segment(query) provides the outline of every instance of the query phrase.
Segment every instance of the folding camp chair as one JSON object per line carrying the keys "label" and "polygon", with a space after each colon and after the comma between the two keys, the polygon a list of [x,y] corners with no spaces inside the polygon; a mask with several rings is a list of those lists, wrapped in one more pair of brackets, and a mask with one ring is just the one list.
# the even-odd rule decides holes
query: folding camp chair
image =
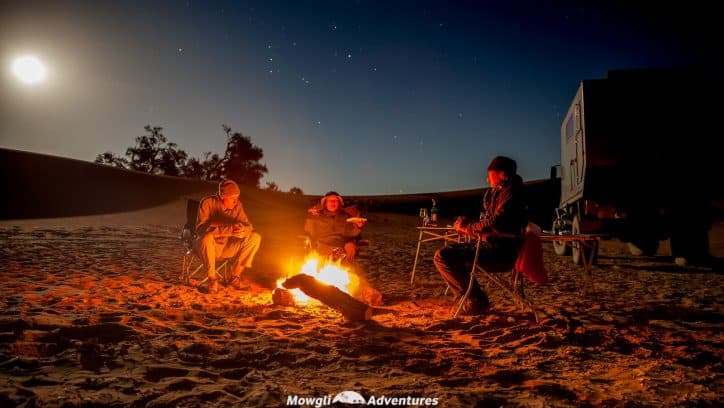
{"label": "folding camp chair", "polygon": [[[464,294],[460,298],[454,308],[452,318],[456,317],[469,297],[478,271],[486,280],[486,282],[494,284],[505,292],[505,294],[511,298],[525,310],[526,309],[533,313],[536,322],[538,322],[538,316],[536,311],[532,304],[525,296],[523,287],[524,281],[521,271],[517,270],[516,265],[523,254],[523,250],[518,252],[518,259],[513,263],[509,264],[479,265],[478,262],[481,242],[491,236],[508,236],[503,234],[484,234],[475,236],[476,242],[475,254],[469,280],[468,286]],[[502,272],[512,272],[509,280],[505,279],[498,274]]]}
{"label": "folding camp chair", "polygon": [[[330,253],[321,254],[323,257],[336,262],[341,262],[345,259],[346,255],[345,251],[343,247],[336,247],[331,249]],[[303,242],[302,245],[304,253],[304,257],[313,251],[317,251],[317,245],[313,239],[308,235],[299,235],[298,238]],[[357,255],[351,264],[355,266],[360,255],[359,248],[370,245],[370,240],[358,238],[355,241],[357,248]]]}
{"label": "folding camp chair", "polygon": [[[182,283],[189,285],[191,284],[191,279],[204,270],[204,264],[195,243],[197,237],[195,232],[198,210],[200,202],[196,200],[188,199],[186,209],[186,222],[183,227],[180,237],[185,248],[185,252],[183,256],[181,273],[179,278]],[[228,281],[230,276],[230,262],[233,258],[228,259],[216,259],[215,274],[224,282]],[[208,279],[208,273],[199,283],[197,286],[203,285]]]}

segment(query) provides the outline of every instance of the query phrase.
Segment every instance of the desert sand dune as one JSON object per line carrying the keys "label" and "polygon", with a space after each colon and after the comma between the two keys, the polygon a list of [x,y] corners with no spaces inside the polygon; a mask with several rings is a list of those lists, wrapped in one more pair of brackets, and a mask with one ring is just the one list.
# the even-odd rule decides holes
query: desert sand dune
{"label": "desert sand dune", "polygon": [[[249,290],[225,288],[213,296],[178,282],[183,248],[178,238],[185,214],[185,200],[213,192],[213,184],[202,189],[190,188],[161,203],[151,200],[146,208],[108,214],[1,221],[0,231],[0,406],[284,406],[289,396],[333,396],[347,389],[368,397],[437,397],[440,406],[720,406],[722,402],[722,291],[724,275],[716,268],[674,266],[666,256],[633,258],[619,241],[603,241],[599,261],[585,295],[581,293],[581,269],[544,247],[550,284],[525,288],[542,313],[540,324],[490,287],[493,309],[484,316],[449,319],[451,300],[430,260],[436,245],[425,246],[414,289],[408,283],[416,242],[417,216],[372,212],[364,234],[372,244],[362,249],[360,268],[369,281],[383,293],[385,303],[368,322],[349,323],[325,305],[282,307],[272,305],[270,289],[283,274],[311,198],[244,190],[242,199],[252,222],[263,236],[261,256],[249,275]],[[712,232],[712,252],[722,258],[724,225],[718,223]]]}

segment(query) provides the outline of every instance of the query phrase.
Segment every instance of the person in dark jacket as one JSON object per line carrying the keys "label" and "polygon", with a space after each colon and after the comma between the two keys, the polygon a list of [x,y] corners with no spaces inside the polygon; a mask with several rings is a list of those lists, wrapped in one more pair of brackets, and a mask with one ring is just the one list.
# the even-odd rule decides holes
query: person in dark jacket
{"label": "person in dark jacket", "polygon": [[[493,264],[514,264],[521,243],[528,216],[525,205],[522,179],[517,174],[517,164],[513,159],[503,156],[497,156],[490,163],[487,169],[487,179],[491,188],[487,190],[484,196],[480,221],[472,222],[464,218],[459,218],[454,225],[458,232],[471,235],[489,232],[505,235],[504,237],[490,237],[481,243],[478,262],[482,266]],[[475,251],[473,244],[457,244],[439,249],[433,258],[436,268],[450,288],[457,299],[464,294],[468,287]],[[461,310],[463,314],[476,315],[485,311],[489,306],[489,301],[485,293],[475,280],[469,297]]]}
{"label": "person in dark jacket", "polygon": [[311,240],[315,250],[324,255],[328,255],[336,248],[343,248],[345,253],[345,262],[353,261],[357,253],[357,241],[365,224],[366,220],[359,217],[359,211],[354,207],[345,208],[343,199],[337,192],[331,191],[323,196],[319,205],[313,207],[308,210],[308,216],[305,223],[304,230]]}
{"label": "person in dark jacket", "polygon": [[[357,253],[357,249],[362,230],[366,223],[366,219],[361,217],[358,209],[354,206],[344,207],[344,201],[340,195],[333,190],[324,195],[318,204],[309,209],[305,223],[304,230],[311,241],[312,247],[316,252],[323,256],[334,255],[333,251],[339,248],[343,248],[345,255],[342,264],[353,267]],[[357,280],[351,289],[351,295],[360,300],[374,306],[379,306],[383,304],[381,293],[376,289],[362,276],[360,268],[354,268],[353,274]]]}

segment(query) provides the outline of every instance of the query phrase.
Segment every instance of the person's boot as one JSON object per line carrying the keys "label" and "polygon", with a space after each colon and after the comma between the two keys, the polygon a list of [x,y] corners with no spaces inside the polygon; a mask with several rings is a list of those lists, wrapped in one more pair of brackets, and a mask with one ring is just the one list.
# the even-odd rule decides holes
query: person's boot
{"label": "person's boot", "polygon": [[233,288],[237,290],[247,289],[242,283],[241,276],[244,270],[244,266],[235,266],[232,272],[231,279],[229,285]]}
{"label": "person's boot", "polygon": [[218,279],[211,279],[209,280],[208,293],[211,294],[217,294],[219,290],[219,284]]}
{"label": "person's boot", "polygon": [[242,283],[242,278],[238,276],[236,277],[232,277],[231,281],[229,285],[236,290],[245,290],[250,288]]}
{"label": "person's boot", "polygon": [[470,316],[476,316],[484,314],[489,307],[481,301],[477,299],[467,299],[461,309],[460,312],[461,315]]}

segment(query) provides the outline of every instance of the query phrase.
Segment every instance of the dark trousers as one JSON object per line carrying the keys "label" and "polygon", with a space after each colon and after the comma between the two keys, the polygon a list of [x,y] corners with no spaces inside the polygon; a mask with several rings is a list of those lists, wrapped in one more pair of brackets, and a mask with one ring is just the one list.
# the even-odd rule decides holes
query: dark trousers
{"label": "dark trousers", "polygon": [[[466,291],[470,281],[471,271],[475,254],[475,244],[454,244],[442,248],[435,253],[434,258],[435,267],[449,286],[455,296],[459,296]],[[483,267],[493,265],[512,266],[517,256],[517,248],[515,244],[493,244],[484,240],[481,244],[477,263]],[[474,281],[469,298],[485,303],[489,302],[486,294],[480,287],[477,281]]]}

